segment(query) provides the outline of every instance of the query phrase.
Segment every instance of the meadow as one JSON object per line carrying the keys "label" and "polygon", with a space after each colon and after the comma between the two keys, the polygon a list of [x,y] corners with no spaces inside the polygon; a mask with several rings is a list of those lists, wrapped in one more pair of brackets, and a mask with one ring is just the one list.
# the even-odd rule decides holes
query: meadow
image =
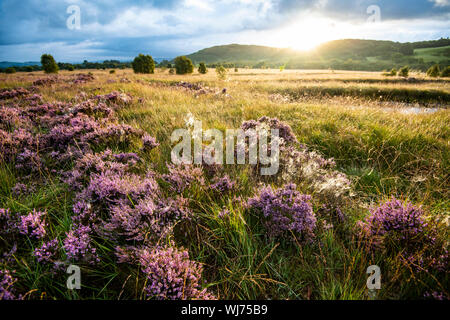
{"label": "meadow", "polygon": [[[130,70],[83,70],[84,77],[75,72],[62,71],[56,76],[41,72],[0,74],[0,228],[0,298],[47,299],[369,299],[366,270],[371,264],[381,267],[382,285],[376,295],[378,299],[448,299],[450,295],[448,242],[450,200],[449,189],[450,79],[433,80],[420,73],[412,73],[408,79],[383,77],[379,72],[249,69],[229,70],[227,80],[219,80],[213,68],[206,74],[174,75],[158,67],[153,74],[135,74]],[[189,116],[202,121],[204,130],[214,128],[224,131],[247,126],[274,125],[285,130],[284,165],[278,177],[263,178],[249,165],[171,167],[171,134],[175,129],[186,128]],[[68,264],[80,265],[82,276],[80,291],[66,289]]]}

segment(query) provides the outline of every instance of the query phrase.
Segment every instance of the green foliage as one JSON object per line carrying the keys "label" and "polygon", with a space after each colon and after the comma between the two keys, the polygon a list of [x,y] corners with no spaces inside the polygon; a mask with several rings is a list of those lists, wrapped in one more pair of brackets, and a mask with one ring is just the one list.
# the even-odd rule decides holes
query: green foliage
{"label": "green foliage", "polygon": [[45,72],[46,73],[57,73],[59,69],[59,68],[54,59],[52,55],[48,54],[43,54],[41,57],[41,62],[43,69]]}
{"label": "green foliage", "polygon": [[447,66],[447,67],[443,69],[440,75],[442,77],[450,77],[450,66]]}
{"label": "green foliage", "polygon": [[427,72],[427,76],[432,77],[439,77],[440,73],[440,70],[439,65],[436,64],[429,68]]}
{"label": "green foliage", "polygon": [[382,74],[385,76],[395,76],[397,75],[397,71],[394,67],[390,72],[386,72]]}
{"label": "green foliage", "polygon": [[170,68],[169,70],[169,74],[173,75],[174,73],[175,75],[175,69],[174,68]]}
{"label": "green foliage", "polygon": [[113,69],[109,71],[110,74],[114,74],[116,71],[117,70]]}
{"label": "green foliage", "polygon": [[147,55],[139,54],[134,60],[132,63],[132,67],[134,72],[137,73],[147,74],[154,73],[155,65],[155,63],[153,59],[150,55]]}
{"label": "green foliage", "polygon": [[69,65],[67,68],[68,71],[74,71],[75,69],[76,68],[72,65]]}
{"label": "green foliage", "polygon": [[407,78],[409,75],[409,68],[410,67],[406,66],[400,69],[398,75],[399,73],[399,76]]}
{"label": "green foliage", "polygon": [[208,70],[204,62],[201,62],[199,65],[198,72],[202,74],[206,74],[208,71]]}
{"label": "green foliage", "polygon": [[185,56],[179,56],[174,60],[176,72],[178,74],[189,74],[193,72],[194,68],[194,66],[191,60]]}
{"label": "green foliage", "polygon": [[225,80],[227,76],[227,69],[222,66],[217,66],[215,70],[217,75],[220,80]]}
{"label": "green foliage", "polygon": [[16,71],[14,67],[9,67],[5,69],[5,73],[10,74],[16,73]]}

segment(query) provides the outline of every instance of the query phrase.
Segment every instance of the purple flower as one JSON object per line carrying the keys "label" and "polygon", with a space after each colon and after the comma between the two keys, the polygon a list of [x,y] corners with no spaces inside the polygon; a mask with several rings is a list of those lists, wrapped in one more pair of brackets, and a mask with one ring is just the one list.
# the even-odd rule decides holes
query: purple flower
{"label": "purple flower", "polygon": [[11,273],[9,270],[5,269],[6,270],[0,270],[0,300],[12,300],[21,299],[22,297],[21,295],[17,297],[15,295],[13,286],[16,280],[12,277]]}
{"label": "purple flower", "polygon": [[292,231],[297,236],[310,240],[314,237],[314,230],[316,226],[316,219],[310,203],[311,197],[307,195],[303,195],[298,192],[295,184],[289,184],[280,189],[273,190],[271,186],[264,187],[259,190],[259,194],[255,197],[248,200],[248,207],[262,214],[267,231],[269,237],[289,236]]}
{"label": "purple flower", "polygon": [[86,261],[90,263],[98,262],[99,260],[96,251],[91,242],[92,240],[90,235],[91,229],[87,226],[78,225],[72,228],[66,235],[63,247],[65,251],[68,258],[75,261]]}
{"label": "purple flower", "polygon": [[34,254],[38,261],[39,262],[50,262],[52,258],[56,255],[58,248],[58,242],[57,238],[52,240],[44,243],[43,244],[40,248],[36,248],[34,251]]}
{"label": "purple flower", "polygon": [[20,233],[26,235],[39,239],[44,237],[46,233],[45,227],[46,225],[44,218],[46,216],[46,212],[41,212],[34,210],[26,216],[21,216],[19,221],[18,228]]}
{"label": "purple flower", "polygon": [[220,178],[216,178],[215,177],[214,182],[211,186],[210,184],[210,189],[219,194],[224,194],[228,193],[233,190],[236,184],[234,180],[233,182],[228,175],[223,176],[225,177]]}
{"label": "purple flower", "polygon": [[159,300],[167,299],[170,300],[183,300],[200,299],[205,300],[214,299],[214,297],[204,289],[202,290],[200,285],[201,281],[202,266],[194,261],[189,260],[189,255],[187,251],[181,251],[174,248],[157,248],[153,249],[145,249],[140,252],[139,257],[139,261],[142,267],[142,271],[147,275],[147,285],[145,289],[148,297]]}

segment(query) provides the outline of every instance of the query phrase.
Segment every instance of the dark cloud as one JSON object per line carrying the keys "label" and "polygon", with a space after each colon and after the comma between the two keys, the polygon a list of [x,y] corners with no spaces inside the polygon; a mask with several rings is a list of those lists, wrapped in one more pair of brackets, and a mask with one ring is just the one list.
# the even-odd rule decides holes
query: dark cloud
{"label": "dark cloud", "polygon": [[[62,43],[69,45],[86,42],[92,43],[92,49],[115,55],[131,56],[136,53],[151,49],[165,55],[170,54],[171,46],[174,54],[180,48],[191,49],[184,39],[213,35],[234,34],[251,30],[270,30],[289,23],[304,12],[320,13],[333,19],[357,22],[367,20],[367,8],[371,5],[379,5],[383,20],[409,20],[413,19],[448,20],[450,13],[450,5],[437,6],[435,2],[444,3],[444,0],[293,0],[242,1],[234,0],[204,0],[213,10],[205,11],[194,7],[188,10],[184,8],[185,0],[139,0],[133,1],[119,0],[115,1],[105,0],[21,0],[0,0],[0,48],[13,48],[28,44]],[[90,26],[77,30],[69,30],[65,24],[69,15],[66,11],[70,4],[78,4],[82,10],[82,26]],[[135,15],[143,21],[138,22],[127,20],[116,30],[112,22],[121,19],[126,11],[132,8]],[[144,18],[137,16],[147,9],[161,14],[148,18],[155,20],[155,25],[146,26]]]}

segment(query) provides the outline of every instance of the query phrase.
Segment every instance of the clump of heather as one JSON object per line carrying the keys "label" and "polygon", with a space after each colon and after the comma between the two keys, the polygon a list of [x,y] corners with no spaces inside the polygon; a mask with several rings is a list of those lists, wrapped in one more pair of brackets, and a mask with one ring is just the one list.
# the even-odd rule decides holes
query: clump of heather
{"label": "clump of heather", "polygon": [[401,261],[417,271],[434,271],[448,273],[450,258],[447,247],[446,240],[439,237],[438,226],[433,221],[427,222],[424,212],[421,208],[409,203],[405,203],[397,199],[393,199],[372,210],[369,216],[363,221],[359,223],[360,233],[362,238],[369,246],[373,250],[381,250],[389,254],[398,254]]}
{"label": "clump of heather", "polygon": [[280,237],[284,236],[289,237],[292,232],[299,239],[310,240],[314,239],[314,230],[316,227],[316,218],[314,214],[310,203],[311,197],[307,195],[303,195],[298,192],[295,184],[287,184],[282,188],[274,190],[271,186],[267,186],[260,189],[257,196],[248,200],[248,208],[261,213],[269,237]]}
{"label": "clump of heather", "polygon": [[201,281],[202,267],[199,263],[189,260],[189,255],[187,251],[181,250],[174,248],[155,248],[153,249],[144,249],[139,254],[139,262],[142,267],[142,271],[147,275],[147,285],[145,289],[148,298],[160,300],[189,300],[200,299],[204,300],[216,298],[201,287]]}
{"label": "clump of heather", "polygon": [[161,176],[162,180],[168,183],[170,187],[171,191],[178,193],[183,193],[183,191],[190,187],[194,182],[199,184],[203,186],[205,182],[202,169],[200,167],[196,167],[192,165],[183,164],[181,165],[167,164],[169,172],[168,174],[164,174]]}
{"label": "clump of heather", "polygon": [[91,228],[87,226],[79,225],[74,225],[70,231],[66,235],[66,239],[64,240],[63,247],[69,260],[88,262],[92,264],[99,261],[99,259],[96,253],[96,249],[92,243],[91,232]]}
{"label": "clump of heather", "polygon": [[159,144],[154,137],[153,137],[148,134],[144,134],[142,137],[143,149],[147,151],[149,151],[159,146]]}
{"label": "clump of heather", "polygon": [[34,256],[37,258],[38,262],[51,262],[52,258],[56,256],[58,249],[58,241],[57,239],[53,239],[53,240],[46,242],[43,243],[41,247],[35,249],[34,252]]}
{"label": "clump of heather", "polygon": [[404,204],[401,200],[393,199],[370,211],[370,215],[360,224],[363,236],[370,239],[372,247],[377,248],[414,248],[425,240],[433,244],[435,239],[427,236],[426,232],[428,224],[425,220],[423,210],[409,203]]}
{"label": "clump of heather", "polygon": [[16,221],[12,215],[9,209],[0,208],[0,234],[8,234],[14,232],[16,228]]}
{"label": "clump of heather", "polygon": [[21,216],[18,225],[19,232],[24,235],[27,235],[39,239],[44,237],[46,233],[45,227],[46,227],[45,217],[47,212],[42,212],[34,210],[27,215]]}
{"label": "clump of heather", "polygon": [[27,194],[29,190],[27,186],[25,184],[18,182],[20,183],[16,183],[14,187],[11,190],[12,194],[17,197],[20,196]]}
{"label": "clump of heather", "polygon": [[[306,146],[299,144],[297,139],[290,126],[275,118],[262,117],[258,121],[254,120],[244,121],[240,128],[245,131],[252,129],[256,131],[258,139],[261,130],[265,130],[269,135],[271,129],[279,129],[279,159],[278,157],[279,168],[277,174],[273,176],[266,177],[266,179],[276,180],[280,180],[284,183],[295,183],[300,186],[309,193],[313,193],[319,197],[324,201],[334,205],[340,203],[341,198],[352,194],[351,182],[346,175],[340,172],[335,169],[336,165],[333,159],[325,159],[316,152],[308,150]],[[260,162],[254,168],[255,173],[259,174]],[[270,144],[267,144],[268,149],[270,152]],[[248,147],[246,151],[248,154]]]}
{"label": "clump of heather", "polygon": [[6,269],[2,270],[0,270],[0,300],[14,300],[21,299],[21,296],[17,296],[15,295],[13,286],[15,282],[15,280],[12,276],[10,271]]}
{"label": "clump of heather", "polygon": [[210,186],[209,188],[215,193],[221,195],[226,194],[230,192],[235,188],[236,184],[236,182],[232,180],[231,179],[228,175],[223,176],[225,177],[219,178],[215,178],[213,182]]}
{"label": "clump of heather", "polygon": [[258,121],[252,120],[242,122],[241,129],[244,131],[251,129],[258,131],[260,129],[267,129],[270,133],[270,129],[275,129],[279,130],[279,136],[282,140],[282,144],[286,144],[287,145],[298,142],[297,139],[290,126],[276,118],[270,118],[264,116],[257,120]]}

